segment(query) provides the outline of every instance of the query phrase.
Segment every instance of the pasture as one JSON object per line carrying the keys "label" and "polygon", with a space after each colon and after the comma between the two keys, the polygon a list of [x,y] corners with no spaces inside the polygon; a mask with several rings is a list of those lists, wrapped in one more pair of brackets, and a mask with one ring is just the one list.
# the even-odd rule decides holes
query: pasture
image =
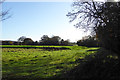
{"label": "pasture", "polygon": [[[55,77],[60,75],[64,72],[68,71],[72,69],[81,63],[79,62],[82,61],[87,61],[84,58],[89,55],[94,54],[96,49],[99,49],[97,48],[90,48],[78,46],[32,46],[33,48],[28,48],[30,49],[24,48],[23,47],[30,47],[32,47],[30,46],[23,46],[20,48],[14,48],[18,46],[11,45],[13,46],[10,48],[5,48],[6,46],[9,47],[11,46],[9,45],[3,45],[2,52],[2,75],[3,79],[13,79],[11,78],[19,79],[23,79],[28,78],[33,79],[40,78],[38,79],[45,78],[55,78]],[[62,48],[60,47],[68,48],[70,49],[61,50],[63,49],[53,50],[55,49],[49,50],[42,49],[40,48],[36,48],[34,47],[55,47]]]}

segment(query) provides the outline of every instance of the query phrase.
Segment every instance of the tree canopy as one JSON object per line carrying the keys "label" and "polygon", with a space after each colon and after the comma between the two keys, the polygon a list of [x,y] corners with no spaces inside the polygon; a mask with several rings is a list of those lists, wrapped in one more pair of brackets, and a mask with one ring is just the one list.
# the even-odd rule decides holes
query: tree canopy
{"label": "tree canopy", "polygon": [[26,37],[24,36],[20,36],[22,37],[18,38],[18,42],[23,42]]}
{"label": "tree canopy", "polygon": [[69,45],[69,41],[67,40],[60,39],[62,38],[58,36],[47,37],[49,36],[46,35],[44,35],[41,37],[40,44],[45,45]]}
{"label": "tree canopy", "polygon": [[98,45],[98,43],[95,37],[87,36],[84,37],[80,40],[77,41],[77,45],[80,46],[95,47],[99,46]]}
{"label": "tree canopy", "polygon": [[120,43],[119,45],[120,37],[120,29],[119,25],[120,25],[119,21],[120,15],[120,2],[95,2],[92,0],[87,1],[89,2],[83,2],[80,0],[75,0],[77,1],[73,2],[72,7],[73,5],[73,11],[70,12],[66,15],[70,18],[70,22],[78,20],[76,21],[78,22],[74,25],[78,28],[86,29],[84,30],[87,31],[91,31],[92,35],[96,35],[96,38],[97,36],[99,42],[100,42],[102,46],[106,48],[114,51],[118,53],[119,51]]}
{"label": "tree canopy", "polygon": [[23,44],[28,45],[33,45],[34,41],[30,38],[25,38],[23,42]]}

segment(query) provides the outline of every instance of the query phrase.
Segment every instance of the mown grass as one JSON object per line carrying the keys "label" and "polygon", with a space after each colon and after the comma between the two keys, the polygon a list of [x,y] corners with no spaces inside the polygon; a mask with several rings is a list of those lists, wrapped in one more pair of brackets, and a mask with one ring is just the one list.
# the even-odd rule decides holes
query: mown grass
{"label": "mown grass", "polygon": [[0,47],[5,48],[5,47],[9,48],[22,47],[20,48],[29,47],[27,48],[32,47],[30,48],[34,47],[38,48],[43,47],[49,47],[62,48],[62,47],[72,49],[83,49],[88,47],[78,46],[48,46],[44,45],[46,46],[42,46],[30,45],[0,45]]}
{"label": "mown grass", "polygon": [[[68,47],[66,46],[48,46],[44,45],[42,46],[30,45],[0,45],[0,47],[4,47],[2,48],[7,47]],[[69,47],[70,47],[70,46],[69,45]]]}
{"label": "mown grass", "polygon": [[[85,56],[87,56],[95,53],[94,49],[95,50],[99,48],[90,48],[78,46],[64,46],[66,47],[71,49],[72,50],[67,50],[49,51],[41,49],[33,49],[15,48],[3,48],[2,51],[2,67],[3,79],[14,78],[18,79],[21,78],[29,78],[33,79],[38,78],[53,78],[60,75],[64,72],[66,72],[72,69],[76,66],[79,65],[81,60],[84,61]],[[60,47],[62,46],[58,46],[56,47]],[[50,47],[49,45],[48,47]],[[52,47],[54,47],[53,45]]]}

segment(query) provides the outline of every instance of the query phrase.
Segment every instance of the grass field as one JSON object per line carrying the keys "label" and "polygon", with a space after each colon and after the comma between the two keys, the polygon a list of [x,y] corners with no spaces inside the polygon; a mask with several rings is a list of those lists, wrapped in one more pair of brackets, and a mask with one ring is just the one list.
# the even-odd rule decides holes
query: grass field
{"label": "grass field", "polygon": [[[79,48],[76,46],[42,46],[30,45],[0,45],[0,47],[4,47],[2,48],[7,47],[12,47],[10,48],[19,47],[34,47],[38,48],[43,47],[63,47],[72,49],[73,48]],[[79,45],[79,47],[80,47],[80,46]],[[82,48],[83,48],[83,47],[82,46]]]}
{"label": "grass field", "polygon": [[[11,48],[13,47],[17,47],[13,45],[5,45],[2,47],[12,47],[10,48],[3,48],[2,51],[2,74],[3,79],[14,78],[29,78],[33,79],[38,78],[53,78],[60,75],[64,72],[68,71],[72,69],[76,66],[79,65],[81,60],[84,61],[85,61],[84,57],[95,53],[94,49],[95,50],[99,48],[90,48],[78,46],[31,46],[34,47],[63,47],[70,48],[70,50],[51,50],[51,51],[35,48],[37,49],[32,48],[34,49],[17,48]],[[32,47],[30,46],[24,46],[27,47]],[[21,47],[20,45],[19,47]],[[23,45],[22,47],[24,47]]]}

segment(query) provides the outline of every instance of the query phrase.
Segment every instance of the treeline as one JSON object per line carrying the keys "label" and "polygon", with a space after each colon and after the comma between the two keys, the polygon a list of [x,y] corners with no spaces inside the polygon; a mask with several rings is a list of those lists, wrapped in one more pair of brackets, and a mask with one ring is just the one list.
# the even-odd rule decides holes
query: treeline
{"label": "treeline", "polygon": [[46,35],[44,35],[41,37],[40,44],[43,45],[67,45],[65,46],[70,45],[70,41],[68,40],[61,39],[59,36],[55,36],[51,37],[51,38]]}
{"label": "treeline", "polygon": [[38,41],[34,41],[30,38],[25,38],[27,37],[23,36],[17,39],[19,40],[15,41],[2,41],[2,45],[54,45],[58,46],[56,45],[66,46],[75,44],[76,43],[72,43],[68,40],[65,40],[58,36],[56,36],[48,37],[48,35],[44,35],[40,38],[42,39]]}
{"label": "treeline", "polygon": [[25,36],[20,37],[18,40],[19,41],[2,41],[2,45],[54,45],[58,46],[56,45],[60,46],[58,45],[63,46],[70,46],[78,44],[76,45],[80,46],[93,47],[97,47],[101,44],[99,44],[97,39],[95,38],[97,37],[87,36],[83,37],[82,39],[77,41],[77,43],[73,42],[75,43],[73,43],[68,40],[61,39],[59,36],[56,36],[48,37],[48,35],[43,35],[39,41],[34,41],[30,38],[26,38]]}
{"label": "treeline", "polygon": [[80,41],[79,39],[77,42],[77,45],[80,46],[93,47],[97,47],[101,45],[99,44],[97,39],[95,38],[97,37],[88,36],[83,37]]}

